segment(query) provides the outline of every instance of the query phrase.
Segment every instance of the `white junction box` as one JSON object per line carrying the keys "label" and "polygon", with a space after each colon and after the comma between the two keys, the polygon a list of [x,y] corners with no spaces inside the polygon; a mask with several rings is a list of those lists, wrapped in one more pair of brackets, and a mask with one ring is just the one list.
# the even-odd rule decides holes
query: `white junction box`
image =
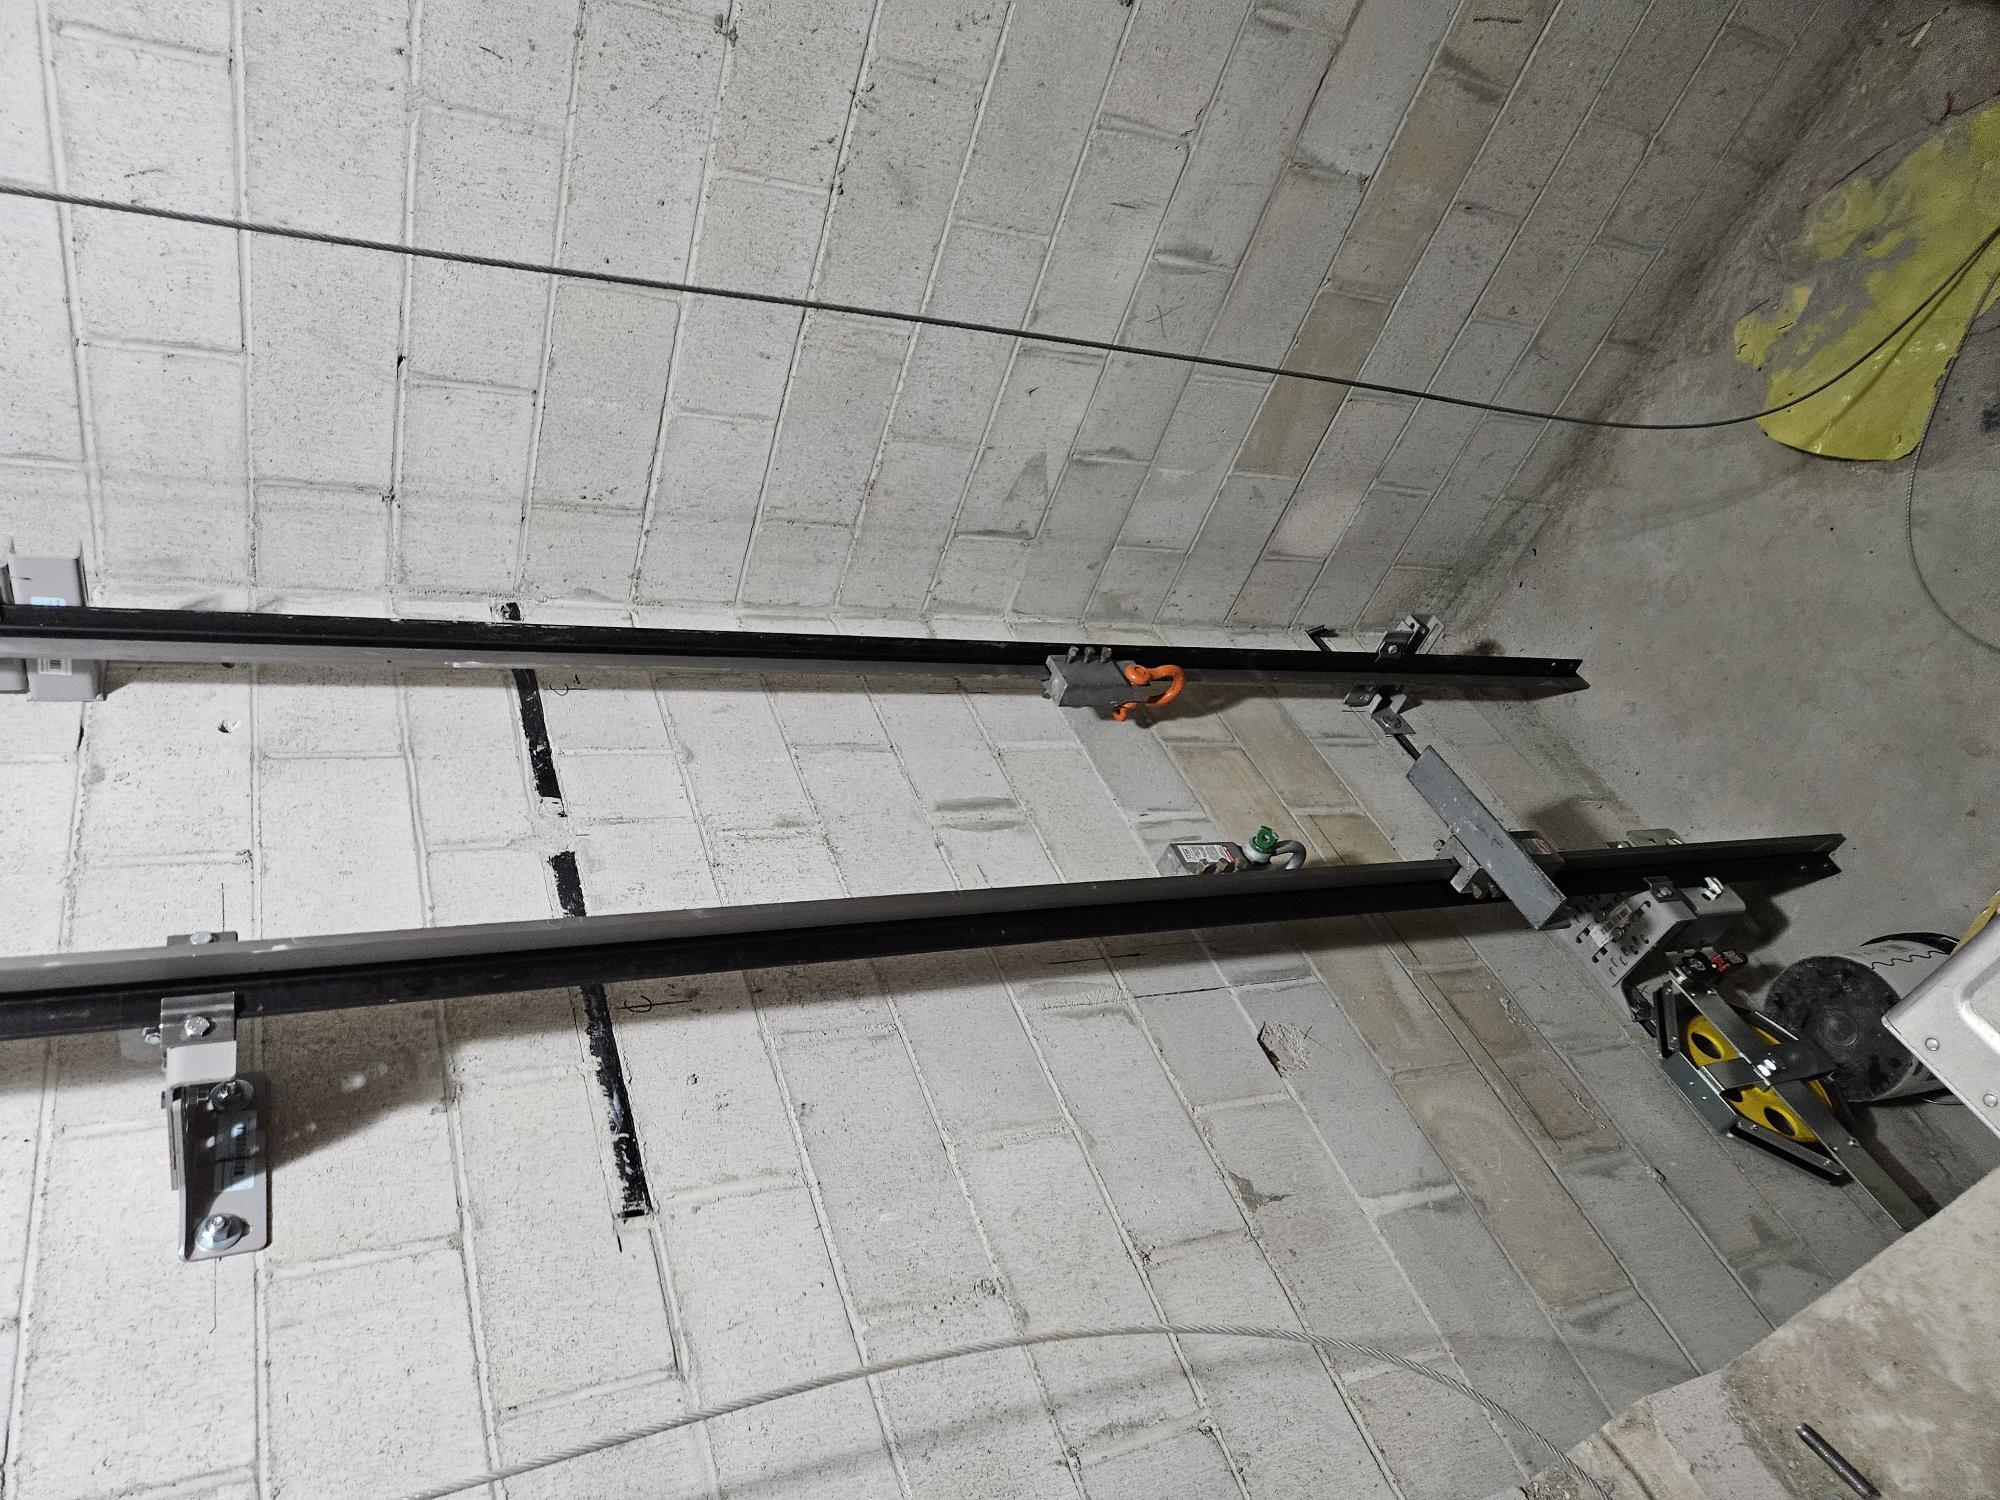
{"label": "white junction box", "polygon": [[[85,603],[80,558],[13,554],[8,552],[1,587],[7,603],[31,606],[79,606]],[[24,686],[33,700],[70,702],[95,700],[101,694],[101,663],[68,658],[38,657],[21,660],[0,660],[0,691],[20,691]]]}

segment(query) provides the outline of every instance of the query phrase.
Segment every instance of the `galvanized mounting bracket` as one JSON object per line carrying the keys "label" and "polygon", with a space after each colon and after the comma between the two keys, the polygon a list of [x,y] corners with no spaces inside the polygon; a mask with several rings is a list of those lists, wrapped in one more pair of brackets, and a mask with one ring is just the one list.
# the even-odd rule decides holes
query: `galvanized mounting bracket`
{"label": "galvanized mounting bracket", "polygon": [[1375,691],[1366,705],[1370,719],[1387,734],[1400,740],[1410,735],[1413,730],[1402,714],[1408,703],[1407,694],[1400,692]]}
{"label": "galvanized mounting bracket", "polygon": [[[1384,633],[1375,651],[1375,661],[1386,668],[1393,668],[1419,652],[1432,636],[1443,628],[1439,616],[1409,614]],[[1393,698],[1393,713],[1404,707],[1405,696],[1397,692],[1392,678],[1386,676],[1381,683],[1359,684],[1348,691],[1344,701],[1348,707],[1364,710],[1382,724],[1382,705]],[[1321,650],[1332,651],[1325,638],[1334,633],[1328,626],[1307,632],[1309,637]],[[1408,733],[1406,725],[1388,732],[1399,735]]]}
{"label": "galvanized mounting bracket", "polygon": [[[180,1254],[183,1260],[204,1260],[261,1250],[270,1243],[270,1191],[263,1083],[238,1071],[237,997],[227,992],[164,998],[158,1024],[144,1032],[144,1042],[160,1049],[164,1078],[162,1105],[167,1114],[170,1181],[179,1196]],[[235,934],[200,933],[168,940],[174,945],[234,940]]]}
{"label": "galvanized mounting bracket", "polygon": [[1460,866],[1452,882],[1455,889],[1489,896],[1497,892],[1513,903],[1530,925],[1538,929],[1551,925],[1567,899],[1547,873],[1561,863],[1553,845],[1536,833],[1510,833],[1433,748],[1426,748],[1409,768],[1408,779],[1447,826],[1449,837],[1439,847]]}
{"label": "galvanized mounting bracket", "polygon": [[[0,551],[0,603],[36,606],[76,606],[85,603],[80,557],[14,555],[10,541]],[[27,692],[32,700],[75,702],[95,700],[101,696],[101,662],[83,659],[39,656],[26,658],[0,658],[0,692]]]}
{"label": "galvanized mounting bracket", "polygon": [[1123,664],[1113,659],[1109,648],[1072,647],[1066,655],[1050,655],[1047,659],[1048,677],[1044,685],[1044,695],[1058,707],[1110,707],[1133,698],[1133,690],[1123,674]]}
{"label": "galvanized mounting bracket", "polygon": [[[1644,987],[1656,1013],[1655,1030],[1664,1072],[1716,1133],[1736,1135],[1830,1181],[1855,1180],[1904,1230],[1923,1224],[1927,1216],[1811,1084],[1831,1072],[1834,1064],[1815,1044],[1792,1035],[1776,1019],[1760,1014],[1754,1023],[1720,994],[1713,981],[1713,968],[1697,954],[1672,963],[1664,976]],[[1728,1095],[1756,1087],[1775,1093],[1815,1137],[1819,1149],[1749,1118],[1732,1105]],[[1688,1056],[1679,1043],[1689,1009],[1706,1019],[1736,1055],[1701,1063]]]}
{"label": "galvanized mounting bracket", "polygon": [[1377,660],[1386,663],[1400,662],[1419,651],[1431,635],[1440,630],[1443,622],[1435,615],[1420,616],[1410,613],[1385,633],[1376,650]]}
{"label": "galvanized mounting bracket", "polygon": [[1136,701],[1141,704],[1165,696],[1164,685],[1156,690],[1149,682],[1136,685],[1126,671],[1135,663],[1113,657],[1109,647],[1071,647],[1066,655],[1049,655],[1046,660],[1048,672],[1043,694],[1058,707],[1113,708]]}
{"label": "galvanized mounting bracket", "polygon": [[[1728,927],[1745,915],[1747,908],[1740,895],[1713,877],[1686,886],[1655,877],[1647,879],[1644,890],[1622,897],[1585,898],[1572,903],[1575,914],[1568,928],[1573,942],[1595,978],[1611,995],[1631,1005],[1628,983],[1645,978],[1651,958],[1667,949],[1697,949],[1720,943]],[[1624,848],[1681,844],[1681,838],[1669,828],[1635,830],[1611,846]]]}

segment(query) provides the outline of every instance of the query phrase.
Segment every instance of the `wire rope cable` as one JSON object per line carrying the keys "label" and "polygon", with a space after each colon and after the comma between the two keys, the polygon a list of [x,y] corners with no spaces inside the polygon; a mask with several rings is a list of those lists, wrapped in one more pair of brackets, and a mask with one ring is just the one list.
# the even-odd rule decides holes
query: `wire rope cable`
{"label": "wire rope cable", "polygon": [[980,322],[804,297],[475,254],[89,196],[20,184],[0,183],[0,195],[83,209],[115,212],[168,221],[413,258],[887,321],[1014,338],[1050,345],[1305,381],[1486,412],[1592,428],[1631,431],[1697,431],[1743,425],[1791,410],[1843,382],[1911,328],[2000,238],[1998,223],[1961,264],[1878,341],[1843,369],[1803,393],[1758,410],[1720,418],[1675,422],[1652,422],[1565,414],[1327,373]]}
{"label": "wire rope cable", "polygon": [[[1914,507],[1924,450],[1930,434],[1930,424],[1928,420],[1913,455],[1906,492],[1903,530],[1908,560],[1919,588],[1935,613],[1968,641],[2000,655],[2000,644],[1986,638],[1958,619],[1937,595],[1924,570],[1914,535]],[[1940,379],[1936,395],[1937,404],[1941,405],[1955,369],[1955,362]],[[1996,273],[1978,303],[1983,304],[1991,297],[1994,285],[2000,284],[2000,271]],[[1953,284],[1971,268],[1969,262],[1950,278]],[[1939,295],[1949,288],[1941,286]]]}
{"label": "wire rope cable", "polygon": [[1519,1433],[1552,1456],[1557,1467],[1584,1487],[1584,1491],[1612,1500],[1611,1491],[1530,1424],[1493,1399],[1447,1374],[1367,1343],[1294,1329],[1253,1325],[1161,1323],[1111,1326],[1012,1336],[970,1343],[942,1350],[874,1362],[711,1405],[672,1418],[573,1444],[533,1459],[414,1492],[403,1500],[438,1500],[570,1461],[771,1403],[850,1382],[966,1357],[1074,1341],[1143,1336],[1214,1336],[1294,1343],[1380,1362],[1433,1381],[1478,1405],[1499,1423]]}

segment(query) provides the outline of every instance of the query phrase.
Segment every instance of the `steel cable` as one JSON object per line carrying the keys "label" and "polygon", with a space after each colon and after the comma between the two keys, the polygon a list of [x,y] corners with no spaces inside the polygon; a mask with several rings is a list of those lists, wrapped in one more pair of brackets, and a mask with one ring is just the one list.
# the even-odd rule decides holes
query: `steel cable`
{"label": "steel cable", "polygon": [[1542,1433],[1496,1401],[1444,1373],[1371,1344],[1300,1330],[1252,1325],[1163,1323],[1119,1326],[1020,1335],[971,1343],[944,1350],[880,1361],[714,1404],[668,1419],[567,1446],[532,1459],[415,1492],[404,1500],[436,1500],[781,1400],[855,1381],[965,1357],[1073,1341],[1138,1336],[1215,1336],[1287,1342],[1376,1361],[1435,1382],[1480,1406],[1494,1419],[1521,1434],[1552,1456],[1558,1468],[1603,1500],[1614,1500],[1608,1488],[1581,1468]]}
{"label": "steel cable", "polygon": [[[2000,655],[2000,644],[1981,635],[1954,615],[1938,596],[1925,572],[1916,542],[1914,524],[1914,503],[1920,478],[1923,455],[1930,433],[1928,422],[1913,454],[1906,490],[1903,523],[1903,534],[1908,560],[1920,590],[1933,611],[1969,642]],[[1941,406],[1956,368],[1955,359],[1938,381],[1935,400]],[[1985,306],[1991,299],[1995,285],[2000,283],[2000,274],[1996,274],[1974,307]],[[1944,292],[1971,269],[1969,262],[1959,268],[1935,296]]]}
{"label": "steel cable", "polygon": [[2000,239],[2000,224],[1993,227],[1972,253],[1885,335],[1845,368],[1802,394],[1758,410],[1720,418],[1680,422],[1651,422],[1572,415],[1319,372],[980,322],[788,295],[467,253],[69,193],[26,185],[0,183],[0,195],[325,245],[463,265],[880,320],[1019,339],[1043,344],[1310,382],[1493,413],[1592,428],[1632,431],[1695,431],[1729,427],[1754,422],[1795,408],[1846,380],[1909,329]]}

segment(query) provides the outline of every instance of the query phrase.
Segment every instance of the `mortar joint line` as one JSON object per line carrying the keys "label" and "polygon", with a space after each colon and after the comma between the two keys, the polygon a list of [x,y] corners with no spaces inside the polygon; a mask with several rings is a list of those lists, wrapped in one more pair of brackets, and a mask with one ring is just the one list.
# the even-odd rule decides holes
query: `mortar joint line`
{"label": "mortar joint line", "polygon": [[[777,1090],[801,1176],[800,1186],[807,1194],[819,1238],[833,1276],[850,1339],[866,1359],[865,1326],[856,1309],[843,1262],[833,1241],[822,1195],[799,1124],[799,1118],[764,1004],[753,988],[746,986],[744,1002],[753,1020],[765,1064]],[[910,1483],[878,1381],[866,1382],[881,1439],[904,1500],[911,1500]],[[685,787],[691,807],[696,811],[695,828],[711,868],[718,867],[710,835],[701,815],[701,799],[692,783]],[[663,695],[655,694],[672,743],[679,750],[679,738]],[[786,741],[787,754],[808,806],[812,805],[790,746]],[[766,691],[758,689],[775,731],[784,737]]]}
{"label": "mortar joint line", "polygon": [[[541,443],[546,421],[553,364],[555,327],[560,278],[548,277],[529,441],[516,537],[516,553],[512,587],[518,593],[525,590],[535,490],[538,475]],[[575,154],[576,125],[587,15],[585,0],[577,0],[571,39],[564,118],[550,246],[551,260],[561,260]]]}
{"label": "mortar joint line", "polygon": [[[1201,1123],[1203,1112],[1196,1109],[1170,1064],[1141,1006],[1128,998],[1128,1007],[1142,1036],[1150,1046],[1161,1071],[1216,1173],[1226,1182],[1230,1172]],[[1326,1350],[1316,1350],[1337,1398],[1367,1445],[1384,1480],[1400,1493],[1401,1488],[1364,1417]],[[1235,1191],[1226,1192],[1241,1221],[1243,1231],[1286,1300],[1300,1328],[1311,1328],[1306,1309],[1282,1276],[1246,1205]],[[1255,1022],[1231,986],[1231,1001],[1246,1027],[1246,1035],[1255,1036]],[[1279,1093],[1266,1097],[1286,1099],[1301,1117],[1307,1113],[1280,1075]],[[1113,965],[1113,981],[1130,995],[1125,979]]]}
{"label": "mortar joint line", "polygon": [[[963,1170],[951,1133],[946,1129],[933,1090],[902,1019],[898,998],[892,987],[884,984],[884,992],[946,1165],[961,1196],[992,1275],[1001,1302],[1015,1328],[1028,1327],[1027,1313],[1015,1294],[995,1252],[988,1231]],[[1065,1466],[1080,1497],[1083,1491],[1079,1465],[1069,1453],[1056,1410],[1056,1401],[1039,1366],[1024,1354],[1023,1364],[1042,1404],[1050,1433],[1065,1456]]]}
{"label": "mortar joint line", "polygon": [[[81,287],[71,207],[58,203],[55,214],[63,272],[66,310],[71,342],[71,353],[89,538],[89,553],[94,558],[103,558],[105,543],[101,470],[97,447],[97,431],[80,295]],[[35,15],[40,61],[43,123],[48,135],[50,182],[59,191],[68,191],[68,175],[53,43],[54,30],[49,17],[49,0],[35,0]]]}
{"label": "mortar joint line", "polygon": [[[871,0],[869,15],[826,188],[825,201],[806,288],[808,298],[817,293],[829,262],[833,221],[842,195],[844,174],[850,162],[850,153],[868,79],[875,61],[876,36],[883,0]],[[817,327],[809,313],[801,313],[790,351],[771,438],[736,573],[736,586],[731,599],[738,610],[744,608],[753,550],[767,512],[769,485],[786,431],[786,414],[791,410],[794,387],[809,329]],[[860,522],[858,511],[853,533],[858,535]],[[838,594],[840,579],[836,576],[833,593]]]}
{"label": "mortar joint line", "polygon": [[[1237,444],[1236,456],[1218,481],[1217,492],[1204,512],[1202,521],[1186,547],[1181,550],[1180,561],[1176,564],[1173,576],[1162,591],[1159,604],[1151,613],[1144,616],[1140,623],[1150,626],[1160,626],[1167,603],[1172,597],[1216,506],[1220,504],[1221,493],[1240,458],[1243,449],[1247,444],[1250,430],[1254,429],[1256,419],[1253,415],[1251,427],[1246,429],[1244,438]],[[1254,3],[1248,6],[1232,40],[1229,53],[1195,129],[1182,170],[1183,177],[1202,141],[1202,130],[1213,113],[1215,100],[1220,97],[1221,88],[1228,74],[1228,63],[1233,59],[1252,20],[1258,13],[1258,8]],[[1206,340],[1227,301],[1229,292],[1233,291],[1249,258],[1250,248],[1255,242],[1257,228],[1261,228],[1281,185],[1285,168],[1281,168],[1280,178],[1260,209],[1244,249],[1230,269],[1230,286],[1225,291],[1223,299],[1217,305],[1217,313],[1202,333],[1202,341]],[[1291,132],[1285,152],[1285,165],[1289,167],[1297,153],[1297,145],[1311,112],[1311,103],[1315,102],[1346,42],[1346,32],[1335,39],[1305,112],[1301,114],[1299,126]],[[1105,572],[1100,571],[1084,604],[1082,616],[1088,618],[1103,588]],[[1160,237],[1171,211],[1172,203],[1170,195],[1167,211],[1163,213],[1161,223],[1149,245],[1148,264],[1158,252]],[[1135,491],[1133,499],[1128,505],[1118,533],[1114,536],[1113,543],[1114,548],[1123,537],[1124,527],[1138,501],[1138,492]],[[1121,324],[1130,318],[1136,305],[1139,287],[1143,282],[1143,275],[1140,283],[1136,283],[1132,295],[1128,300]],[[1275,381],[1261,376],[1269,382],[1268,389],[1275,389]],[[1329,263],[1338,246],[1329,249]],[[1222,618],[1226,619],[1231,610],[1226,608],[1222,612]],[[1076,455],[1073,444],[1069,462],[1073,461]],[[1104,368],[1108,372],[1110,365],[1108,358]],[[1272,522],[1272,531],[1275,532],[1277,521]],[[1153,464],[1149,459],[1148,467],[1149,473]],[[1294,481],[1294,486],[1303,479],[1303,470],[1300,481]],[[1176,193],[1180,185],[1177,177]],[[1176,410],[1180,401],[1177,397]]]}
{"label": "mortar joint line", "polygon": [[[958,225],[954,217],[997,79],[1014,13],[1012,0],[1008,0],[996,30],[993,50],[974,110],[973,117],[920,299],[920,310],[931,311],[947,248]],[[847,577],[857,551],[870,500],[879,481],[923,331],[912,326],[854,521],[834,584],[834,597],[837,602],[846,594]],[[961,494],[979,463],[979,449],[975,447]],[[920,613],[929,601],[930,587],[927,583],[915,606]],[[940,560],[950,540],[949,534],[940,548]]]}
{"label": "mortar joint line", "polygon": [[[1041,264],[1023,308],[1022,325],[1029,321],[1055,255],[1056,244],[1089,155],[1090,135],[1101,115],[1137,14],[1136,5],[1128,11],[1090,117],[1090,122],[1044,245]],[[951,521],[919,609],[924,612],[932,608],[952,541],[956,538],[978,464],[977,455],[986,450],[1026,341],[1016,336],[1010,343],[1005,371],[974,449],[975,461],[960,490]],[[995,79],[1003,60],[1014,14],[1011,5],[995,57]],[[1009,615],[1021,580],[1018,576],[1008,595],[1008,605],[999,613]],[[1050,486],[1049,504],[1053,503],[1059,476]],[[977,130],[967,156],[977,144]],[[1024,571],[1027,559],[1025,552],[1021,563]],[[981,126],[984,122],[984,108],[982,104]],[[989,79],[989,98],[993,81]]]}
{"label": "mortar joint line", "polygon": [[34,1337],[34,1298],[38,1282],[39,1254],[50,1166],[55,1140],[54,1107],[57,1076],[55,1042],[44,1039],[33,1162],[31,1166],[29,1208],[22,1234],[24,1256],[15,1318],[16,1346],[8,1383],[8,1417],[0,1459],[0,1486],[9,1494],[17,1493],[19,1469],[24,1448],[22,1428],[30,1348]]}
{"label": "mortar joint line", "polygon": [[[1019,1024],[1037,1060],[1072,1142],[1149,1304],[1162,1321],[1167,1321],[1165,1310],[1147,1272],[1146,1263],[1087,1144],[1088,1139],[1056,1077],[1016,985],[1002,972],[1002,977]],[[1190,1357],[1177,1338],[1169,1340],[1182,1375],[1200,1413],[1213,1422],[1213,1412]],[[1022,799],[1004,760],[983,721],[975,714],[971,716],[976,730],[988,744],[1016,802],[1026,811],[1031,805]],[[1249,1500],[1242,1474],[1217,1428],[1211,1433],[1225,1458],[1238,1493]],[[1028,820],[1052,865],[1059,868],[1041,823],[1029,812]],[[1127,995],[1121,1003],[1128,1016],[1136,1011]],[[1123,995],[1123,986],[1113,971],[1112,980]],[[1096,772],[1086,753],[1086,762]]]}
{"label": "mortar joint line", "polygon": [[[1528,56],[1524,59],[1521,67],[1509,83],[1505,96],[1501,101],[1499,109],[1495,113],[1493,124],[1488,130],[1486,137],[1481,142],[1480,152],[1475,154],[1473,165],[1476,165],[1479,155],[1483,155],[1486,148],[1490,143],[1493,131],[1505,117],[1508,107],[1512,105],[1520,90],[1522,81],[1528,74],[1536,57],[1546,42],[1550,25],[1553,21],[1556,12],[1552,11],[1550,16],[1546,18],[1531,47]],[[1305,613],[1313,596],[1318,590],[1330,571],[1334,554],[1352,523],[1352,517],[1328,548],[1327,556],[1322,562],[1319,571],[1315,574],[1314,579],[1290,617],[1289,622],[1294,628],[1301,628]],[[1417,97],[1421,96],[1422,86],[1420,81],[1418,88],[1407,105],[1397,127],[1384,151],[1383,159],[1386,160],[1389,150],[1393,148],[1396,139],[1407,126],[1410,118],[1414,111]],[[1302,470],[1300,482],[1302,483],[1304,474],[1310,471],[1313,462],[1324,448],[1330,437],[1333,423],[1330,419],[1326,430],[1322,433],[1311,454],[1304,470]],[[1388,319],[1393,317],[1396,308],[1399,307],[1410,289],[1408,280],[1399,291],[1397,296],[1391,304],[1389,313],[1384,321],[1383,330],[1386,334]],[[1398,433],[1397,441],[1400,442],[1403,435],[1407,433],[1422,405],[1421,401],[1412,404],[1410,411]],[[1516,234],[1510,237],[1510,249],[1514,239],[1518,237],[1520,227],[1525,224],[1535,202],[1539,201],[1541,193],[1546,187],[1546,181],[1542,189],[1538,189],[1534,199],[1530,202],[1529,210],[1521,215],[1521,225],[1516,226]],[[1463,190],[1463,179],[1454,188],[1452,197],[1439,221],[1441,227],[1445,217],[1449,216],[1450,208],[1458,203],[1459,197]],[[1583,124],[1588,118],[1588,109],[1576,128],[1566,140],[1564,149],[1566,153],[1576,134],[1580,132]],[[1441,37],[1438,51],[1434,52],[1432,60],[1426,72],[1426,77],[1438,67],[1438,58],[1442,52],[1443,41]],[[1496,262],[1494,270],[1488,274],[1487,280],[1482,283],[1481,296],[1490,283],[1493,274],[1497,274],[1498,262]],[[1435,239],[1436,229],[1426,239],[1424,250],[1428,251],[1431,241]],[[1240,589],[1231,607],[1231,612],[1241,600],[1243,591]],[[1385,453],[1382,464],[1377,466],[1376,474],[1380,472],[1382,467],[1386,466],[1389,454]],[[1452,348],[1456,347],[1459,338],[1463,333],[1463,326],[1454,337]],[[1520,360],[1526,357],[1526,350],[1517,358],[1510,370],[1518,365]],[[1363,605],[1357,616],[1366,614],[1368,601],[1364,601]],[[1635,22],[1634,29],[1635,34],[1639,25],[1643,24],[1643,15]],[[1549,175],[1552,180],[1556,170],[1553,166]],[[1447,349],[1444,359],[1449,359],[1451,350]],[[1433,489],[1441,489],[1445,480],[1441,480],[1439,485]],[[1550,409],[1553,410],[1560,409],[1560,402]],[[1477,305],[1478,298],[1473,298],[1473,308]],[[1466,321],[1469,325],[1471,314],[1469,310]],[[1271,534],[1275,537],[1276,531],[1275,525]],[[1422,524],[1420,515],[1417,524]],[[1532,337],[1528,346],[1532,348]],[[1245,589],[1249,586],[1246,579]],[[1629,45],[1629,36],[1625,45]],[[1268,538],[1265,549],[1268,550]],[[1371,179],[1370,188],[1374,187]],[[1376,344],[1380,343],[1379,335]],[[1561,162],[1559,156],[1557,166]],[[1616,60],[1614,60],[1614,70],[1616,65]],[[1446,480],[1450,477],[1447,473]],[[1442,368],[1442,360],[1439,367]],[[1357,218],[1359,212],[1357,207]]]}
{"label": "mortar joint line", "polygon": [[[639,536],[627,592],[627,606],[637,608],[649,544],[659,517],[660,493],[669,431],[676,408],[674,397],[683,358],[691,306],[683,299],[675,316],[673,347],[669,350],[667,375],[661,386],[659,413],[639,511]],[[715,157],[721,136],[722,106],[734,68],[734,45],[724,45],[719,59],[700,171],[696,174],[694,208],[682,261],[686,274],[693,277],[699,268],[711,186],[721,172]],[[725,34],[733,29],[739,0],[725,0],[718,30]]]}

